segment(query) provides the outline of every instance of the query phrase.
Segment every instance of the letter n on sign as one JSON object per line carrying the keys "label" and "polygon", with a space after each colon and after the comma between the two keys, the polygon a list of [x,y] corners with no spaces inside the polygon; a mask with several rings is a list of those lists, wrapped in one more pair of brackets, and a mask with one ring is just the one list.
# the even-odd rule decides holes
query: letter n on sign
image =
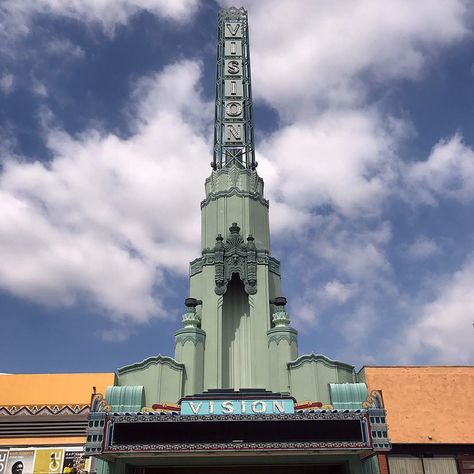
{"label": "letter n on sign", "polygon": [[225,143],[243,143],[242,124],[240,123],[225,123],[225,134],[224,139]]}

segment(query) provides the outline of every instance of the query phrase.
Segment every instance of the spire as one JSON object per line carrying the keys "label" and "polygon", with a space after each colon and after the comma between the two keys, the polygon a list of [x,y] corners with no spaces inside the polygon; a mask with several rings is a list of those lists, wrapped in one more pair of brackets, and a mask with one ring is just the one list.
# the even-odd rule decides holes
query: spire
{"label": "spire", "polygon": [[247,12],[243,7],[239,9],[234,7],[221,10],[218,19],[217,39],[218,43],[217,55],[214,155],[211,165],[214,170],[234,165],[241,168],[255,169],[257,165],[255,161],[252,116],[252,106],[248,25]]}

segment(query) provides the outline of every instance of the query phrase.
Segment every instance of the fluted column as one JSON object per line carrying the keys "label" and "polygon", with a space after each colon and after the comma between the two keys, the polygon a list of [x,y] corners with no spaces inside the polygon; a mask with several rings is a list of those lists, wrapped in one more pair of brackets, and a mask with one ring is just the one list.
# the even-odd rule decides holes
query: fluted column
{"label": "fluted column", "polygon": [[185,299],[186,312],[183,316],[183,328],[179,330],[175,333],[175,359],[185,364],[184,395],[190,395],[202,392],[204,383],[204,356],[206,333],[200,327],[201,317],[196,307],[202,305],[202,301],[192,298]]}
{"label": "fluted column", "polygon": [[298,355],[297,335],[297,331],[289,326],[290,322],[289,316],[285,308],[286,302],[286,298],[282,297],[276,297],[271,302],[274,307],[274,311],[272,315],[272,323],[273,327],[267,331],[267,337],[269,350],[270,381],[270,389],[279,392],[291,392],[287,362],[296,359]]}

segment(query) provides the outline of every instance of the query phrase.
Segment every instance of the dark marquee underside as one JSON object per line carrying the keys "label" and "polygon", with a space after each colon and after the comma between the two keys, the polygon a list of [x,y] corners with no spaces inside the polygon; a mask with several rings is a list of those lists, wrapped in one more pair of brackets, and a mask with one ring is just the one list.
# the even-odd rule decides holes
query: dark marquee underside
{"label": "dark marquee underside", "polygon": [[102,455],[138,454],[145,452],[163,452],[277,450],[325,449],[340,450],[364,450],[371,449],[372,445],[368,430],[367,415],[364,411],[353,412],[327,412],[281,415],[180,416],[153,414],[107,414],[105,425],[106,438]]}

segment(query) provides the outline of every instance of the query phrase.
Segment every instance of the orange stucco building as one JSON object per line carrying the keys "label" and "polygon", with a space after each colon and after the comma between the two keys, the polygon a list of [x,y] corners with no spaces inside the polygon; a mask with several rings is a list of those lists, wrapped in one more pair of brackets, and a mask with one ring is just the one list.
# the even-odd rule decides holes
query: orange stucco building
{"label": "orange stucco building", "polygon": [[91,470],[90,461],[83,458],[83,447],[91,397],[94,392],[104,393],[107,386],[114,384],[115,373],[85,373],[83,374],[38,374],[0,375],[0,474],[17,472],[20,465],[23,474],[65,472],[74,468],[78,472]]}
{"label": "orange stucco building", "polygon": [[410,366],[378,367],[366,366],[359,372],[359,378],[365,381],[370,390],[380,390],[387,413],[387,421],[390,439],[393,445],[392,451],[387,455],[379,455],[379,462],[382,473],[399,474],[470,474],[474,473],[474,366]]}

